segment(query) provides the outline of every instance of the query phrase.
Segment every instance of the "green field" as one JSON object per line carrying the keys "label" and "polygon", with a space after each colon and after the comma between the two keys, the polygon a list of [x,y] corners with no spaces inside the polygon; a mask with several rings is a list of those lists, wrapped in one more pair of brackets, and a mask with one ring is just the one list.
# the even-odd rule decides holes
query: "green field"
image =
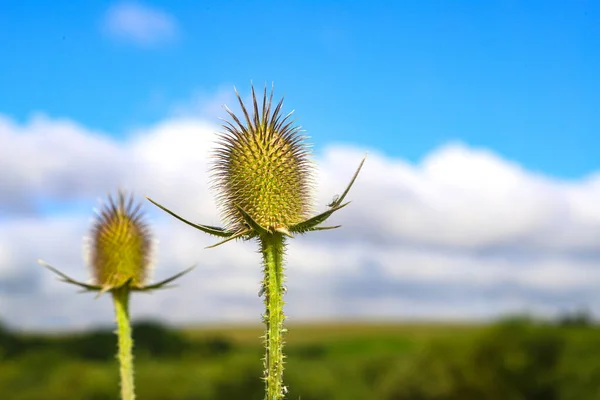
{"label": "green field", "polygon": [[[370,399],[392,400],[461,399],[571,399],[575,400],[600,399],[600,328],[586,324],[536,323],[525,320],[514,320],[491,325],[426,323],[402,324],[373,324],[341,323],[289,325],[286,349],[287,359],[285,379],[290,391],[288,399],[316,400],[321,399],[335,400]],[[136,324],[136,379],[138,400],[238,399],[263,400],[263,385],[260,379],[262,369],[261,326],[239,326],[188,328],[175,331],[154,323]],[[0,335],[2,360],[0,364],[0,399],[28,400],[41,399],[118,399],[118,376],[114,354],[115,338],[110,330],[74,335],[17,335],[5,330]]]}

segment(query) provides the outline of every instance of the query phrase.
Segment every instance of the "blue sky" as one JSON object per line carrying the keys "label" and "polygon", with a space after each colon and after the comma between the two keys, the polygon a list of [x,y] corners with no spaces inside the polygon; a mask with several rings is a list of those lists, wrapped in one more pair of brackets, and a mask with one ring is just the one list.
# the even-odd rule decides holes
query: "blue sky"
{"label": "blue sky", "polygon": [[[217,226],[220,220],[207,173],[223,103],[234,107],[234,85],[247,100],[251,81],[259,88],[274,81],[276,98],[285,94],[284,112],[295,108],[297,120],[313,139],[319,173],[315,190],[315,206],[321,210],[345,185],[365,152],[370,154],[348,198],[352,203],[331,218],[341,229],[295,238],[289,247],[287,312],[294,321],[314,319],[485,319],[522,311],[551,315],[584,306],[600,314],[600,1],[510,1],[280,2],[114,1],[109,2],[25,1],[0,4],[0,320],[22,328],[69,328],[113,322],[111,302],[80,296],[35,263],[39,257],[78,279],[88,278],[80,244],[104,195],[118,187],[151,197],[194,221]],[[254,243],[235,243],[205,251],[214,242],[143,201],[158,244],[155,275],[157,281],[196,263],[200,266],[173,291],[134,299],[132,315],[183,323],[258,321],[263,306],[259,297],[260,263]]]}
{"label": "blue sky", "polygon": [[319,145],[330,142],[350,142],[416,161],[436,147],[453,140],[491,149],[529,169],[562,178],[581,178],[599,167],[600,119],[600,3],[593,1],[456,1],[338,2],[326,1],[282,2],[241,2],[154,1],[142,4],[170,17],[171,27],[156,34],[155,42],[145,44],[122,35],[113,35],[106,29],[107,2],[32,1],[2,2],[0,16],[0,50],[4,55],[0,68],[0,112],[22,122],[35,112],[73,119],[88,127],[121,137],[133,127],[151,124],[168,116],[175,104],[237,86],[246,95],[251,80],[258,86],[274,81],[276,92],[285,95],[288,107],[295,109],[300,122]]}

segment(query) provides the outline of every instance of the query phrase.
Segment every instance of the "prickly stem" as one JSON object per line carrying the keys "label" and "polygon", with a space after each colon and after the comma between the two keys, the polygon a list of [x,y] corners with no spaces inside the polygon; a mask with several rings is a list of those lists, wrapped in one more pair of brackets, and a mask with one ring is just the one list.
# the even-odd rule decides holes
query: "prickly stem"
{"label": "prickly stem", "polygon": [[112,290],[117,325],[118,345],[118,359],[120,366],[121,396],[121,400],[135,400],[134,385],[134,374],[132,350],[133,346],[132,332],[131,328],[128,308],[130,291],[129,287],[123,286]]}
{"label": "prickly stem", "polygon": [[260,237],[261,249],[264,265],[264,301],[266,309],[264,320],[266,325],[265,336],[265,345],[266,349],[264,362],[266,386],[266,400],[279,400],[284,398],[285,390],[283,383],[284,357],[283,352],[284,341],[283,336],[284,330],[283,325],[285,317],[283,312],[284,276],[283,268],[284,236],[278,233],[264,235]]}

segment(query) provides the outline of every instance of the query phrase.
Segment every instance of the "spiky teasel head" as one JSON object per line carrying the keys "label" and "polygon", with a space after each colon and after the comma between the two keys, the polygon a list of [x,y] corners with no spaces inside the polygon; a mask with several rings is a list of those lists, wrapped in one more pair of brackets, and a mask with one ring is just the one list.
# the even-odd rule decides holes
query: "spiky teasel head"
{"label": "spiky teasel head", "polygon": [[314,167],[306,137],[300,134],[300,127],[293,124],[289,119],[292,113],[282,116],[283,97],[272,109],[273,89],[268,99],[266,86],[260,108],[252,86],[253,113],[251,117],[238,92],[236,94],[244,116],[245,124],[230,109],[225,108],[234,122],[225,121],[223,128],[226,130],[219,135],[218,146],[214,153],[212,172],[213,187],[218,191],[217,199],[227,227],[230,231],[240,232],[246,229],[248,217],[269,231],[289,227],[302,221],[308,217],[311,211]]}
{"label": "spiky teasel head", "polygon": [[87,258],[92,270],[93,280],[91,284],[80,282],[68,276],[41,260],[37,261],[52,271],[60,277],[62,281],[79,286],[88,291],[96,291],[100,294],[122,288],[133,291],[149,291],[158,289],[167,288],[169,283],[192,270],[195,266],[154,284],[146,284],[152,263],[153,243],[151,232],[142,212],[140,203],[136,204],[133,195],[127,195],[119,190],[116,197],[109,196],[107,201],[95,218],[87,245]]}
{"label": "spiky teasel head", "polygon": [[119,191],[116,198],[109,196],[108,201],[100,211],[93,225],[89,247],[90,253],[90,262],[95,284],[107,288],[119,287],[130,281],[130,286],[139,287],[143,286],[148,276],[151,263],[152,240],[150,230],[144,219],[140,204],[135,205],[133,196],[126,196],[123,192]]}
{"label": "spiky teasel head", "polygon": [[325,211],[311,217],[314,164],[311,159],[311,153],[305,136],[300,135],[300,129],[289,120],[291,113],[283,116],[281,112],[283,99],[272,109],[273,90],[268,99],[265,87],[260,109],[253,87],[252,89],[253,113],[252,118],[236,90],[236,94],[244,116],[245,124],[231,110],[225,108],[234,122],[225,121],[224,131],[219,136],[219,145],[213,154],[212,185],[217,192],[217,199],[226,227],[220,227],[193,223],[148,197],[149,201],[164,211],[183,222],[206,233],[224,239],[210,247],[215,247],[235,239],[249,239],[277,233],[291,237],[313,231],[332,229],[340,226],[321,226],[331,215],[348,204],[344,199],[358,176],[366,157],[362,159],[351,181],[340,195],[336,195]]}

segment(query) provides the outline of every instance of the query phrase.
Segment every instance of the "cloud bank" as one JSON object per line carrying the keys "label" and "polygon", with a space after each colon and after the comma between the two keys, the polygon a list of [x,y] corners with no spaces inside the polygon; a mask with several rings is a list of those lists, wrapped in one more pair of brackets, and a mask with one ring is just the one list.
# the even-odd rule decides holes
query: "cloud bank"
{"label": "cloud bank", "polygon": [[[370,155],[349,197],[353,203],[332,217],[331,222],[344,225],[338,230],[314,233],[294,239],[289,246],[287,311],[291,321],[331,318],[446,318],[450,319],[487,318],[510,312],[529,311],[551,314],[584,305],[600,312],[600,173],[575,181],[562,181],[527,170],[489,151],[455,143],[436,149],[416,165],[367,149],[339,145],[324,147],[317,160],[319,169],[315,208],[322,209],[350,178],[365,151]],[[130,134],[126,140],[115,140],[101,132],[94,132],[74,122],[38,115],[21,125],[0,115],[0,168],[5,172],[0,182],[0,319],[20,328],[72,328],[113,321],[109,297],[96,299],[60,282],[35,262],[38,257],[82,280],[90,276],[83,262],[82,245],[91,223],[92,210],[108,192],[120,186],[151,197],[194,221],[219,226],[219,217],[208,183],[207,157],[219,128],[203,120],[181,115]],[[159,243],[154,278],[160,279],[198,262],[198,268],[181,281],[178,289],[134,296],[132,305],[134,316],[160,318],[174,323],[237,322],[258,322],[263,303],[259,300],[260,262],[254,243],[234,242],[212,250],[203,249],[215,240],[164,214],[146,201],[145,208]]]}

